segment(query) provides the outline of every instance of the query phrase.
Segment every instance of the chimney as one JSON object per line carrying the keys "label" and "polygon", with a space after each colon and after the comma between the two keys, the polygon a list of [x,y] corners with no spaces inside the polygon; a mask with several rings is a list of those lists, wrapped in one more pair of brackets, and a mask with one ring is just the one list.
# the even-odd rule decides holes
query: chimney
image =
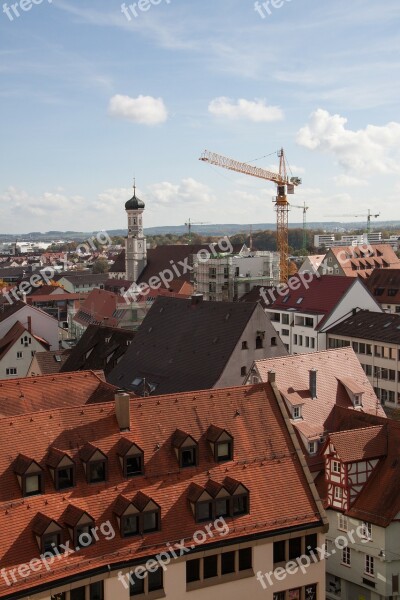
{"label": "chimney", "polygon": [[317,398],[317,369],[313,368],[314,369],[309,370],[309,389],[312,400]]}
{"label": "chimney", "polygon": [[32,321],[31,316],[28,316],[27,319],[27,328],[29,333],[32,333]]}
{"label": "chimney", "polygon": [[272,370],[269,370],[268,373],[268,382],[271,383],[275,383],[276,381],[276,372]]}
{"label": "chimney", "polygon": [[122,390],[118,390],[115,394],[115,411],[120,431],[130,431],[130,395]]}
{"label": "chimney", "polygon": [[203,294],[199,293],[196,293],[191,296],[191,305],[194,306],[199,305],[203,300]]}

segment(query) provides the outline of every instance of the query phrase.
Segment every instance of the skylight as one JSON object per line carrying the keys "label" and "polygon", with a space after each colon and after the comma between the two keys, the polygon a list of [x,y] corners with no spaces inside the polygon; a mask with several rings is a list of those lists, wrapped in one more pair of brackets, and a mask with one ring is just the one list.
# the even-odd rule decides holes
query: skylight
{"label": "skylight", "polygon": [[300,304],[303,300],[303,297],[300,297],[296,302],[296,304]]}
{"label": "skylight", "polygon": [[289,294],[283,298],[282,303],[285,303],[289,300],[290,296]]}
{"label": "skylight", "polygon": [[143,378],[140,378],[138,377],[133,380],[131,385],[136,387],[140,385],[143,381]]}

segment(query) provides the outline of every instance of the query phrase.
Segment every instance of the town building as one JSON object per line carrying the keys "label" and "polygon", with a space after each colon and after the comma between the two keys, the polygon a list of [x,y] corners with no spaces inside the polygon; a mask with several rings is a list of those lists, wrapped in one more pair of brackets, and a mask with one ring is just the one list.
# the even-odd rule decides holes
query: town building
{"label": "town building", "polygon": [[298,273],[312,273],[316,274],[320,266],[323,262],[325,257],[325,253],[321,255],[311,255],[307,256],[303,262],[298,270]]}
{"label": "town building", "polygon": [[396,269],[375,269],[366,281],[366,285],[367,287],[385,312],[400,313],[400,268]]}
{"label": "town building", "polygon": [[4,302],[0,303],[0,339],[6,335],[14,324],[19,322],[27,329],[31,331],[33,335],[44,340],[50,345],[49,349],[54,350],[59,349],[59,329],[57,320],[43,311],[18,300],[11,304]]}
{"label": "town building", "polygon": [[62,286],[67,293],[87,293],[95,289],[104,289],[104,285],[108,278],[108,274],[106,273],[94,274],[88,271],[89,272],[73,272],[63,273],[57,280],[58,285]]}
{"label": "town building", "polygon": [[239,299],[246,293],[250,292],[254,286],[262,285],[267,286],[278,285],[280,280],[279,257],[278,252],[250,252],[237,255],[221,255],[206,261],[194,259],[194,278],[196,292],[202,294],[205,300],[218,301],[235,301]]}
{"label": "town building", "polygon": [[270,290],[260,290],[262,301],[265,311],[290,354],[313,352],[327,349],[327,331],[329,327],[350,315],[357,308],[378,312],[382,312],[381,307],[366,288],[361,280],[343,276],[331,277],[327,275],[314,276],[304,273],[290,278],[287,286]]}
{"label": "town building", "polygon": [[[318,559],[317,549],[324,546],[327,519],[290,423],[286,420],[279,392],[270,384],[256,386],[210,390],[139,399],[117,392],[114,402],[72,407],[53,407],[45,411],[0,419],[2,499],[0,518],[0,549],[2,560],[0,575],[0,596],[7,600],[12,598],[84,600],[127,600],[131,598],[182,600],[188,597],[240,600],[247,597],[257,600],[315,600],[323,597],[325,585],[325,562]],[[299,561],[286,577],[267,580],[275,568],[295,558]],[[309,556],[309,567],[302,572],[299,566],[303,555]],[[37,558],[46,552],[47,563]]]}
{"label": "town building", "polygon": [[18,321],[14,323],[4,337],[0,339],[0,380],[24,377],[28,374],[29,367],[36,352],[41,352],[49,349],[49,343],[45,340],[33,334],[31,328],[31,321],[28,320],[27,328]]}
{"label": "town building", "polygon": [[262,382],[274,381],[285,403],[287,412],[298,436],[310,467],[316,477],[323,466],[318,456],[329,433],[335,430],[335,410],[337,406],[374,415],[385,417],[384,411],[353,350],[347,347],[339,349],[255,361],[245,381],[247,385]]}
{"label": "town building", "polygon": [[368,278],[375,269],[393,269],[400,268],[400,261],[390,245],[380,244],[372,245],[368,243],[359,246],[341,246],[331,247],[327,252],[324,260],[317,271],[321,274],[338,276],[357,277],[364,279]]}
{"label": "town building", "polygon": [[28,368],[27,377],[53,374],[58,373],[65,362],[71,350],[69,349],[62,349],[54,351],[36,351]]}
{"label": "town building", "polygon": [[61,372],[74,372],[84,370],[102,370],[106,376],[116,367],[129,347],[135,335],[135,332],[112,327],[96,325],[91,324],[87,328],[78,342],[76,346],[71,349],[61,367]]}
{"label": "town building", "polygon": [[366,374],[382,404],[393,408],[400,405],[400,315],[365,311],[360,311],[355,314],[332,326],[327,332],[329,348],[336,348],[344,346],[352,346]]}
{"label": "town building", "polygon": [[258,358],[286,355],[287,351],[259,303],[207,302],[199,295],[187,300],[161,296],[157,298],[138,330],[128,350],[107,379],[114,385],[143,395],[225,387],[229,385],[240,385],[254,361]]}

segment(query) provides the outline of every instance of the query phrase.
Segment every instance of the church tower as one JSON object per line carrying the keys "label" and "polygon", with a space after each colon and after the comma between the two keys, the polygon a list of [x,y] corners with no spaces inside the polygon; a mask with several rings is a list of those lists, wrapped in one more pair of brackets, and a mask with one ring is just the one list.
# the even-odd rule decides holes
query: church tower
{"label": "church tower", "polygon": [[134,194],[132,198],[126,202],[125,207],[128,219],[128,233],[125,245],[125,271],[126,279],[136,282],[147,264],[147,258],[146,239],[143,232],[143,226],[142,215],[144,211],[145,205],[143,201],[136,197],[136,184],[134,184]]}

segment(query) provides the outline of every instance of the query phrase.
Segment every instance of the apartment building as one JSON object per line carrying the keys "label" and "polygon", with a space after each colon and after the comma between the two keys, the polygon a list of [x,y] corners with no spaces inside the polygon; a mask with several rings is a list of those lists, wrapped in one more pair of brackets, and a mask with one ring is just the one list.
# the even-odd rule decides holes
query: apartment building
{"label": "apartment building", "polygon": [[352,246],[346,245],[331,247],[327,252],[323,263],[317,271],[321,274],[339,276],[356,277],[366,279],[370,276],[375,269],[394,269],[400,267],[400,262],[391,246],[383,244],[366,244]]}
{"label": "apartment building", "polygon": [[233,256],[228,255],[210,259],[203,262],[195,259],[194,266],[194,274],[195,288],[197,292],[203,294],[205,300],[228,301],[234,301],[239,299],[245,294],[251,291],[254,286],[262,285],[267,286],[278,285],[280,280],[279,253],[266,251]]}
{"label": "apartment building", "polygon": [[388,270],[384,269],[375,269],[366,281],[367,287],[385,312],[400,313],[400,268],[398,269],[392,269]]}
{"label": "apartment building", "polygon": [[[115,600],[167,598],[172,600],[220,598],[224,600],[316,600],[324,597],[325,565],[323,560],[313,560],[305,572],[293,570],[270,584],[261,576],[280,566],[324,545],[327,519],[290,424],[286,421],[280,396],[273,384],[152,397],[143,400],[118,392],[112,402],[75,407],[53,408],[40,412],[0,419],[2,498],[0,545],[2,568],[0,575],[0,598],[40,600]],[[46,552],[46,564],[38,558]]]}
{"label": "apartment building", "polygon": [[400,315],[365,311],[360,311],[331,327],[327,332],[329,348],[337,348],[345,346],[352,346],[366,374],[382,404],[394,407],[400,405]]}
{"label": "apartment building", "polygon": [[360,280],[347,277],[337,277],[333,278],[327,275],[315,276],[311,279],[302,275],[295,275],[290,278],[288,286],[275,290],[264,290],[263,297],[265,311],[290,354],[313,352],[327,349],[327,329],[350,314],[356,307],[378,312],[382,312],[381,308]]}

